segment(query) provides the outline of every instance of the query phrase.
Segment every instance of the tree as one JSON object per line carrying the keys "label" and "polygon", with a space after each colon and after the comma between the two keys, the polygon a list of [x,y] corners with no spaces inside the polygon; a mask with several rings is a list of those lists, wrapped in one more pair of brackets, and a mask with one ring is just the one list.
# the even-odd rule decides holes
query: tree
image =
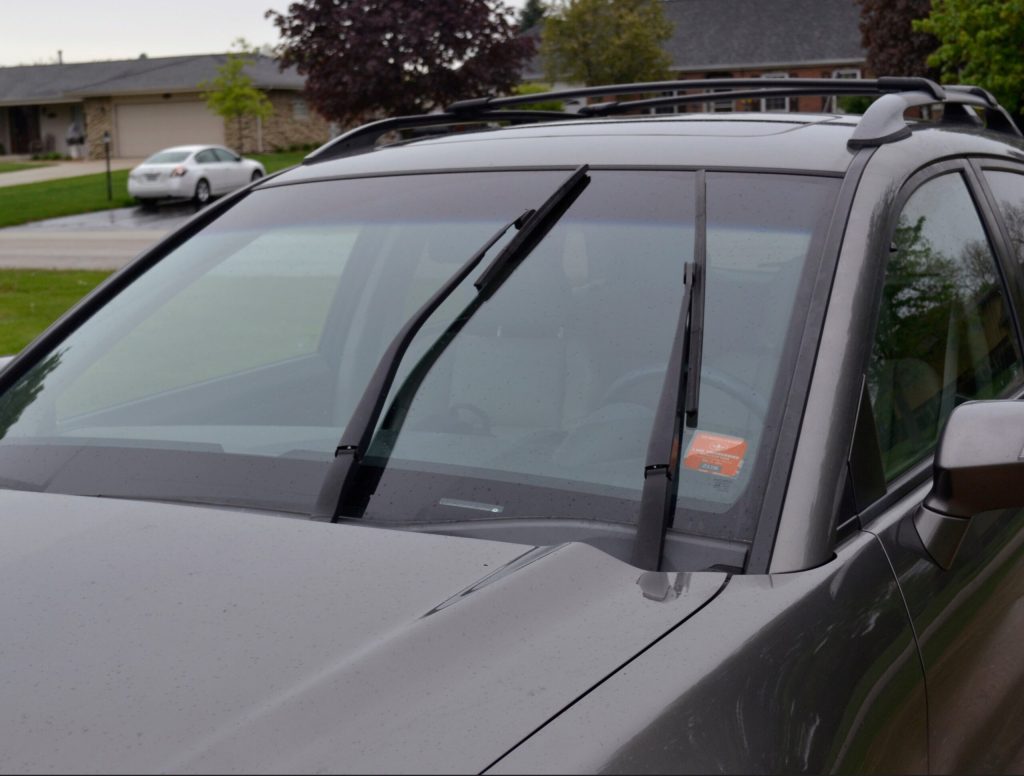
{"label": "tree", "polygon": [[548,79],[552,81],[563,80],[593,85],[664,79],[668,76],[671,60],[661,45],[672,35],[672,25],[664,16],[660,0],[561,0],[553,6],[544,22],[541,47]]}
{"label": "tree", "polygon": [[287,14],[266,11],[284,38],[279,50],[282,68],[293,64],[307,78],[306,92],[310,101],[324,116],[346,124],[378,114],[417,113],[461,99],[496,92],[509,92],[518,82],[523,65],[533,52],[533,41],[516,37],[510,9],[499,0],[335,0],[299,0],[288,5]]}
{"label": "tree", "polygon": [[542,22],[547,12],[547,8],[543,0],[527,0],[525,4],[520,11],[518,22],[518,31],[523,32]]}
{"label": "tree", "polygon": [[931,0],[858,0],[860,7],[860,28],[862,44],[867,52],[867,68],[878,76],[919,76],[938,77],[937,71],[930,69],[927,63],[928,56],[937,48],[938,42],[932,34],[913,29],[913,21],[928,17],[931,7]]}
{"label": "tree", "polygon": [[[548,100],[543,100],[533,103],[522,104],[516,106],[516,110],[555,111],[560,111],[564,110],[564,102],[558,100],[550,99]],[[523,83],[514,88],[514,95],[521,95],[540,94],[551,91],[551,85],[538,83]]]}
{"label": "tree", "polygon": [[211,81],[204,81],[199,85],[204,91],[202,96],[211,110],[228,120],[234,119],[236,123],[239,150],[244,152],[243,118],[250,117],[266,120],[274,110],[268,98],[262,91],[253,86],[251,78],[245,73],[245,68],[254,62],[253,56],[257,56],[244,40],[240,38],[235,41],[234,45],[237,50],[229,53],[224,64],[217,68],[218,76]]}
{"label": "tree", "polygon": [[939,47],[929,59],[929,64],[941,69],[943,77],[953,81],[980,85],[991,91],[1003,105],[1020,118],[1024,113],[1024,56],[1024,0],[934,0],[930,17],[914,23],[914,29],[934,35],[939,40]]}

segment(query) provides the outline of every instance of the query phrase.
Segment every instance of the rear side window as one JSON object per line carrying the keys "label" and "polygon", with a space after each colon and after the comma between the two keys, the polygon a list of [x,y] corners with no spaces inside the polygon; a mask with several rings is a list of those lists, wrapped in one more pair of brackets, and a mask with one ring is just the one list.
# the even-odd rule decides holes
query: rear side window
{"label": "rear side window", "polygon": [[1019,263],[1024,264],[1024,174],[1003,171],[985,170],[984,174],[996,198],[1011,242],[1011,246]]}
{"label": "rear side window", "polygon": [[998,398],[1022,383],[1021,357],[1010,320],[1010,311],[993,253],[969,191],[958,172],[927,181],[908,200],[899,218],[885,277],[882,302],[869,373],[869,383],[886,476],[890,480],[927,456],[933,449],[945,421],[955,406],[967,400]]}

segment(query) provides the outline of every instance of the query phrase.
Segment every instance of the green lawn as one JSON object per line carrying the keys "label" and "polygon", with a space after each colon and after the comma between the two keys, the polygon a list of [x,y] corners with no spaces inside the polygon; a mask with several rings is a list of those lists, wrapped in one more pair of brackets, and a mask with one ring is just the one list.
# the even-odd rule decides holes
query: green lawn
{"label": "green lawn", "polygon": [[110,273],[94,271],[0,270],[0,355],[13,355],[19,351],[83,296],[101,282]]}
{"label": "green lawn", "polygon": [[11,162],[0,162],[0,173],[12,172],[20,170],[29,169],[38,167],[51,166],[47,163],[41,163],[37,162],[33,163]]}
{"label": "green lawn", "polygon": [[268,174],[272,173],[290,166],[300,163],[309,152],[305,151],[296,151],[292,152],[282,152],[262,154],[245,154],[246,157],[255,159],[261,162],[264,166]]}
{"label": "green lawn", "polygon": [[[127,192],[127,170],[112,172],[113,200],[107,200],[105,173],[6,187],[0,187],[0,228],[44,219],[129,206],[134,202]],[[251,155],[263,163],[269,173],[296,164],[304,157],[306,152],[282,152],[278,153]]]}
{"label": "green lawn", "polygon": [[133,203],[127,192],[127,171],[112,172],[113,201],[107,201],[105,173],[13,186],[0,187],[0,227],[9,226],[44,219],[127,206]]}

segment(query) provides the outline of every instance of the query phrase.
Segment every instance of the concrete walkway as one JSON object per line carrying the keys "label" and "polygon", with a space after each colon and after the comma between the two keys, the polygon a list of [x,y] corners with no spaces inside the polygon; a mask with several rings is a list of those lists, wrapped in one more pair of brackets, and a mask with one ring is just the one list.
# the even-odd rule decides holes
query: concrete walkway
{"label": "concrete walkway", "polygon": [[[105,172],[105,161],[87,160],[89,161],[69,161],[59,162],[41,167],[4,173],[0,173],[0,187],[5,187],[29,183],[33,183]],[[139,164],[143,159],[127,158],[125,159],[111,159],[111,170],[129,169]]]}

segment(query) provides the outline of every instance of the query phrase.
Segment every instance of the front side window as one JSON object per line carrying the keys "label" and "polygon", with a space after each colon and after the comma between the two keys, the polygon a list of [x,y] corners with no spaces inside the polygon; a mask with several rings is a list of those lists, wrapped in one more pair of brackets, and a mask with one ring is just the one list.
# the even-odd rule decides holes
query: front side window
{"label": "front side window", "polygon": [[929,180],[910,197],[900,215],[885,276],[881,309],[869,372],[869,384],[887,479],[893,479],[932,452],[943,425],[955,406],[967,400],[999,398],[1022,383],[1021,357],[1010,317],[1010,309],[987,236],[964,180],[957,172]]}
{"label": "front side window", "polygon": [[[544,201],[566,176],[564,171],[516,171],[325,181],[258,189],[155,265],[37,363],[0,401],[0,485],[65,492],[250,505],[302,513],[311,510],[339,439],[380,358],[405,321],[501,227]],[[551,517],[628,524],[636,520],[649,436],[683,297],[684,264],[694,256],[699,176],[692,172],[594,170],[589,184],[545,238],[434,358],[425,356],[475,293],[473,272],[418,333],[402,363],[366,462],[377,481],[363,518],[394,524]],[[708,536],[749,541],[770,458],[802,312],[793,303],[803,278],[813,276],[816,246],[832,211],[838,180],[805,176],[706,173],[708,271],[699,425],[685,435],[675,529]],[[420,377],[399,423],[392,423],[396,394],[415,371]],[[513,228],[492,248],[482,267],[512,238]]]}

